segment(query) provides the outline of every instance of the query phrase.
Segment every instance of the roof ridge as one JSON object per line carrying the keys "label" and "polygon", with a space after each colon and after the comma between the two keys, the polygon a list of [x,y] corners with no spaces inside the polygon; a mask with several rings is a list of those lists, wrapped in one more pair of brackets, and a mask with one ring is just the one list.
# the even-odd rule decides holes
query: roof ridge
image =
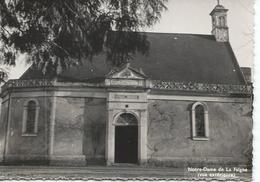
{"label": "roof ridge", "polygon": [[154,34],[160,34],[175,35],[195,35],[210,36],[215,36],[211,34],[196,33],[180,32],[161,32],[145,31],[111,31],[114,32],[124,32],[135,33],[139,33]]}

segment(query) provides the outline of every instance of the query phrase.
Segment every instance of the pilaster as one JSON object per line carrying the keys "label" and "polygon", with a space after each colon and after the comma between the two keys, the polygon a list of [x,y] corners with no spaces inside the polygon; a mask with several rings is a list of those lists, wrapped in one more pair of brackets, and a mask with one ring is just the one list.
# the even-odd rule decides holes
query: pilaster
{"label": "pilaster", "polygon": [[51,155],[55,154],[54,153],[53,147],[54,145],[55,126],[56,112],[56,107],[57,97],[55,96],[53,96],[52,101],[52,105],[50,119],[50,123],[49,138],[49,154],[51,159]]}
{"label": "pilaster", "polygon": [[107,115],[108,121],[107,119],[106,134],[106,159],[107,165],[110,165],[114,163],[115,146],[115,140],[114,142],[115,136],[115,127],[113,125],[114,111],[109,109],[108,109],[107,113],[108,117]]}
{"label": "pilaster", "polygon": [[11,130],[11,124],[12,118],[11,120],[12,113],[11,115],[12,111],[12,105],[11,101],[12,101],[11,93],[9,93],[8,107],[8,111],[7,126],[6,138],[5,141],[6,139],[5,143],[4,156],[5,159],[5,156],[9,154],[9,142]]}
{"label": "pilaster", "polygon": [[139,164],[145,164],[147,161],[147,114],[147,110],[142,110],[140,116],[139,131],[138,137],[139,145],[138,150],[139,148]]}

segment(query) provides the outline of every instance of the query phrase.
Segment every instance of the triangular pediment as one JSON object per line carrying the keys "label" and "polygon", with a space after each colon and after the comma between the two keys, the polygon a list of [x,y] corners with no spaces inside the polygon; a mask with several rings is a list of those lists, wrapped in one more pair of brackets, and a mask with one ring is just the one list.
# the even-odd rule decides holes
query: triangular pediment
{"label": "triangular pediment", "polygon": [[144,80],[142,79],[147,79],[147,76],[143,73],[142,69],[137,70],[137,69],[132,68],[128,62],[127,64],[120,68],[111,70],[107,76],[107,78],[114,79],[140,79]]}

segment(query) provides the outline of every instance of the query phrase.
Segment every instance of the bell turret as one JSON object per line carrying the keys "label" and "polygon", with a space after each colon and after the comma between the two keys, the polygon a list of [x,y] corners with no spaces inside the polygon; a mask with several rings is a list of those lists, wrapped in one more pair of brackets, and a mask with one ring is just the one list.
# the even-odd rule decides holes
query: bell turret
{"label": "bell turret", "polygon": [[229,40],[229,29],[227,25],[227,13],[228,9],[227,9],[222,5],[219,4],[219,0],[218,0],[218,4],[215,7],[210,14],[212,18],[212,35],[214,35],[216,39],[216,41],[221,42],[228,42]]}

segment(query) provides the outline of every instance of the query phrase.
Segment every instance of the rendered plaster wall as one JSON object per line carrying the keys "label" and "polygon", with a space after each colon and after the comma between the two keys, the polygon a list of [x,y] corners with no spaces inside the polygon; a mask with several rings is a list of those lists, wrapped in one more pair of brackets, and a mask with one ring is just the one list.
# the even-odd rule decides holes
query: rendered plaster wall
{"label": "rendered plaster wall", "polygon": [[81,156],[81,160],[86,159],[88,163],[104,161],[105,153],[105,138],[106,104],[106,99],[83,98],[61,97],[57,97],[56,104],[56,113],[54,138],[54,156],[66,156],[68,157],[61,160],[70,160],[71,157]]}
{"label": "rendered plaster wall", "polygon": [[24,104],[31,98],[11,98],[11,104],[10,113],[11,111],[10,119],[10,123],[8,145],[6,150],[7,152],[7,159],[9,162],[28,161],[45,161],[47,157],[48,151],[48,140],[47,136],[49,123],[50,110],[51,106],[50,98],[46,97],[38,97],[33,99],[35,99],[39,102],[39,106],[38,131],[37,136],[22,136],[22,132],[23,112]]}
{"label": "rendered plaster wall", "polygon": [[6,139],[5,134],[6,136],[6,131],[7,125],[6,127],[7,121],[6,123],[7,119],[8,107],[8,102],[4,102],[3,104],[2,102],[1,108],[0,125],[0,164],[3,161],[4,149]]}
{"label": "rendered plaster wall", "polygon": [[105,162],[105,158],[106,132],[106,99],[94,99],[90,98],[85,100],[85,121],[84,125],[85,131],[83,148],[83,152],[86,156],[87,162],[88,164],[93,163],[101,163]]}
{"label": "rendered plaster wall", "polygon": [[73,156],[83,155],[82,154],[83,138],[84,130],[83,126],[84,120],[84,104],[85,106],[84,98],[57,97],[56,103],[55,124],[54,140],[53,151],[53,155],[60,156],[68,155]]}
{"label": "rendered plaster wall", "polygon": [[220,163],[229,165],[236,164],[250,164],[252,145],[251,141],[252,139],[252,129],[251,108],[250,104],[228,103],[206,102],[209,110],[209,123],[210,141],[195,141],[191,139],[191,114],[190,109],[193,102],[183,101],[162,101],[158,100],[154,101],[149,101],[148,132],[148,163],[155,165],[191,165],[215,164]]}

